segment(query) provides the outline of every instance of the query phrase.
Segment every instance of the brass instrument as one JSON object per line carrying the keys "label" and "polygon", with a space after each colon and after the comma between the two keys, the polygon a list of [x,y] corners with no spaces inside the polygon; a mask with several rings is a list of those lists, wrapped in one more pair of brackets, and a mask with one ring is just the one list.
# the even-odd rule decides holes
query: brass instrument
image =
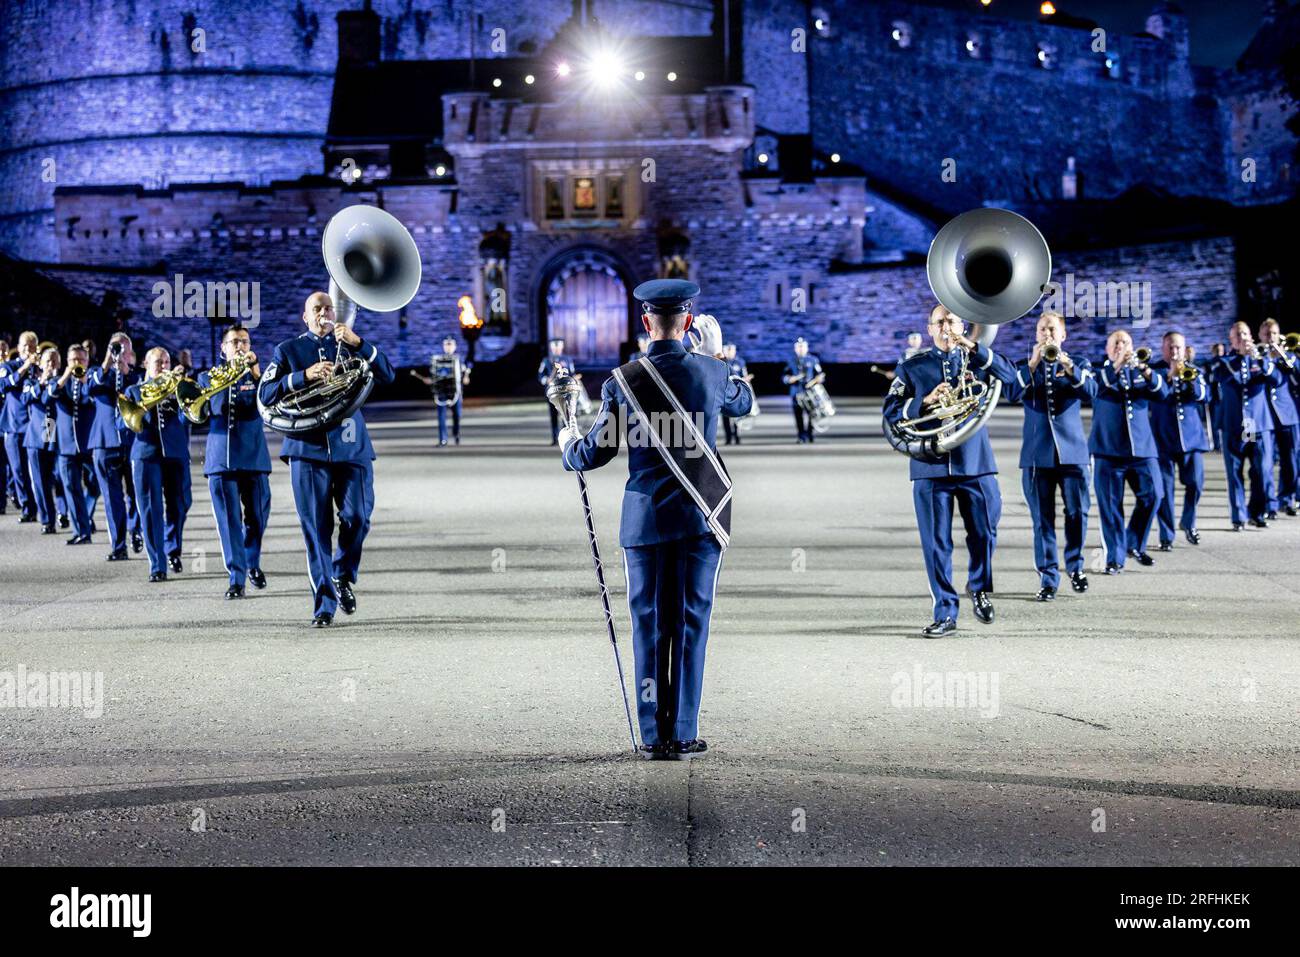
{"label": "brass instrument", "polygon": [[1286,334],[1283,338],[1284,348],[1289,351],[1294,352],[1300,351],[1300,333],[1293,332]]}
{"label": "brass instrument", "polygon": [[84,379],[86,372],[85,366],[78,363],[79,364],[73,364],[70,368],[70,372],[73,377],[79,379]]}
{"label": "brass instrument", "polygon": [[142,383],[140,387],[141,400],[137,403],[124,394],[117,397],[117,408],[124,422],[133,432],[140,433],[144,427],[144,416],[152,409],[173,398],[180,404],[193,397],[196,386],[193,380],[185,377],[183,371],[169,369],[150,380]]}
{"label": "brass instrument", "polygon": [[233,359],[209,370],[209,386],[205,389],[200,389],[191,397],[181,401],[181,411],[190,422],[196,425],[206,422],[210,414],[209,402],[211,398],[232,386],[250,372],[253,364],[253,355],[249,353],[237,353]]}
{"label": "brass instrument", "polygon": [[1138,347],[1134,353],[1134,360],[1137,365],[1142,366],[1149,364],[1152,355],[1151,350],[1147,347]]}
{"label": "brass instrument", "polygon": [[[352,328],[359,307],[381,312],[396,311],[409,303],[419,289],[421,274],[420,252],[409,232],[394,216],[376,207],[355,204],[333,215],[322,236],[322,252],[330,279],[329,294],[335,309],[336,323]],[[331,375],[287,394],[272,406],[264,405],[259,394],[258,407],[265,423],[286,435],[331,428],[362,405],[373,387],[374,378],[368,361],[358,356],[341,357],[342,343],[338,345]]]}
{"label": "brass instrument", "polygon": [[1201,374],[1199,369],[1195,366],[1189,363],[1185,363],[1181,367],[1178,373],[1178,381],[1185,383],[1190,383],[1195,381]]}
{"label": "brass instrument", "polygon": [[[927,255],[927,279],[938,303],[968,323],[980,326],[969,337],[987,348],[992,344],[999,325],[1019,319],[1038,303],[1051,276],[1051,252],[1042,235],[1030,221],[1010,211],[994,208],[980,208],[960,214],[938,231]],[[967,351],[962,348],[957,386],[921,416],[892,423],[882,416],[882,427],[887,441],[897,451],[923,461],[935,462],[976,434],[987,423],[1001,395],[1002,383],[995,379],[985,384],[967,366]]]}
{"label": "brass instrument", "polygon": [[1042,349],[1042,358],[1048,362],[1055,362],[1059,359],[1061,352],[1060,346],[1055,343],[1049,343]]}

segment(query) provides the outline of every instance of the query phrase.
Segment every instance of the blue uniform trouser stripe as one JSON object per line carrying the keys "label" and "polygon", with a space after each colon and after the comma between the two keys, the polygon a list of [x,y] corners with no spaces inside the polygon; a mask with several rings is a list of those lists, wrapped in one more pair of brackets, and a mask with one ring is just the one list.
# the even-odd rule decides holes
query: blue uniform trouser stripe
{"label": "blue uniform trouser stripe", "polygon": [[1175,476],[1184,489],[1183,507],[1177,528],[1192,529],[1197,527],[1197,507],[1204,488],[1203,454],[1197,450],[1160,459],[1158,464],[1162,486],[1162,495],[1157,511],[1160,542],[1165,543],[1172,542],[1177,534],[1174,523],[1175,487]]}
{"label": "blue uniform trouser stripe", "polygon": [[632,627],[638,720],[642,742],[649,744],[698,738],[698,722],[709,627],[723,550],[713,535],[705,536],[646,546],[629,546],[624,549]]}
{"label": "blue uniform trouser stripe", "polygon": [[127,520],[122,478],[125,462],[122,449],[96,449],[92,451],[96,479],[104,505],[106,522],[113,551],[125,547],[126,525]]}
{"label": "blue uniform trouser stripe", "polygon": [[[1238,435],[1225,428],[1223,438],[1223,451],[1231,522],[1244,523],[1248,518],[1261,518],[1267,511],[1268,502],[1273,496],[1273,483],[1270,463],[1272,459],[1273,435],[1271,431],[1257,433],[1255,441],[1243,443]],[[1248,462],[1250,469],[1250,494],[1247,502],[1243,469]]]}
{"label": "blue uniform trouser stripe", "polygon": [[1300,467],[1300,425],[1276,426],[1273,433],[1274,457],[1278,466],[1278,476],[1276,486],[1268,501],[1269,511],[1276,511],[1281,504],[1286,504],[1294,501],[1300,493],[1298,486]]}
{"label": "blue uniform trouser stripe", "polygon": [[89,535],[91,531],[91,514],[89,508],[89,499],[85,486],[87,453],[74,455],[58,455],[58,472],[64,488],[64,493],[71,510],[73,528],[77,535]]}
{"label": "blue uniform trouser stripe", "polygon": [[964,524],[969,558],[967,587],[972,591],[993,591],[992,570],[997,528],[1001,512],[1001,497],[995,474],[975,477],[919,479],[913,480],[913,496],[923,557],[933,602],[934,619],[957,618],[959,606],[958,595],[952,583],[952,523],[954,507],[960,512]]}
{"label": "blue uniform trouser stripe", "polygon": [[12,481],[11,490],[17,499],[20,510],[26,514],[35,511],[34,489],[29,470],[25,465],[27,458],[25,454],[25,436],[20,432],[4,433],[3,442],[6,456],[11,472],[10,477]]}
{"label": "blue uniform trouser stripe", "polygon": [[1073,573],[1083,571],[1083,551],[1086,538],[1090,497],[1086,468],[1075,465],[1062,465],[1053,467],[1034,467],[1023,470],[1022,481],[1034,524],[1034,544],[1035,566],[1039,573],[1041,586],[1057,588],[1060,580],[1056,528],[1056,500],[1059,487],[1064,510],[1065,547],[1064,554],[1066,572]]}
{"label": "blue uniform trouser stripe", "polygon": [[[335,614],[338,598],[333,578],[355,583],[358,574],[363,542],[368,532],[373,505],[373,466],[371,462],[326,462],[295,458],[290,460],[291,484],[307,551],[309,576],[313,585],[315,614]],[[339,530],[337,547],[331,555],[335,518],[337,508]]]}
{"label": "blue uniform trouser stripe", "polygon": [[42,525],[51,525],[56,521],[55,495],[57,460],[57,452],[29,446],[26,450],[28,467],[33,487],[33,496],[39,520]]}
{"label": "blue uniform trouser stripe", "polygon": [[212,474],[207,477],[225,564],[231,584],[245,585],[248,569],[260,567],[261,543],[270,512],[270,490],[269,477],[264,473],[237,471]]}

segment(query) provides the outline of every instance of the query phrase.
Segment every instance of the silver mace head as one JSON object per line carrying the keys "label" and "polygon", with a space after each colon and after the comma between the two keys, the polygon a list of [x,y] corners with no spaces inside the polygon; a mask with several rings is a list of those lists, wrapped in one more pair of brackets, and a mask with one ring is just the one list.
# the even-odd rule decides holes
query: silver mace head
{"label": "silver mace head", "polygon": [[552,380],[546,393],[548,399],[567,423],[576,421],[576,413],[579,391],[584,387],[568,373],[560,372]]}

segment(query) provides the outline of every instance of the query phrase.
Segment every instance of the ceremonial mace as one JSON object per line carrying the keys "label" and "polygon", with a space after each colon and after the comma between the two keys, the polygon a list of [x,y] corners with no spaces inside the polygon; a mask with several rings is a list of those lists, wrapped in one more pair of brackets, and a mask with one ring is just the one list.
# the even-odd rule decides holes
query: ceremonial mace
{"label": "ceremonial mace", "polygon": [[[619,687],[624,707],[633,751],[638,750],[626,689],[624,673],[615,633],[607,586],[605,581],[585,475],[582,470],[576,470],[589,543],[609,639],[612,647],[618,674]],[[547,397],[568,426],[577,427],[576,409],[578,398],[578,391],[584,388],[578,381],[563,371],[559,371],[552,380],[547,389]]]}

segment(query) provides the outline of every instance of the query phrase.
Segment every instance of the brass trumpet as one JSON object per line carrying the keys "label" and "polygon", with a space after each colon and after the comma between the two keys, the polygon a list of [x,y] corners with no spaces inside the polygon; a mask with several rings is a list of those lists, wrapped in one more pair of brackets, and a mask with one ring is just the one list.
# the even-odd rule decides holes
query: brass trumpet
{"label": "brass trumpet", "polygon": [[[125,395],[119,395],[117,401],[118,410],[125,423],[133,432],[140,433],[144,427],[144,416],[151,410],[166,401],[175,397],[180,404],[187,398],[192,398],[196,385],[193,380],[185,377],[182,371],[169,369],[150,380],[141,384],[140,390],[141,400],[137,403]],[[182,395],[183,390],[189,394]]]}
{"label": "brass trumpet", "polygon": [[1049,343],[1042,349],[1042,358],[1048,362],[1054,362],[1058,361],[1061,351],[1060,346],[1055,343]]}
{"label": "brass trumpet", "polygon": [[1180,368],[1177,376],[1179,381],[1185,383],[1190,383],[1195,381],[1201,374],[1199,369],[1195,366],[1189,363],[1185,363]]}
{"label": "brass trumpet", "polygon": [[233,359],[211,369],[209,373],[210,383],[207,389],[198,389],[191,397],[183,399],[180,404],[182,412],[191,423],[198,425],[206,422],[210,414],[209,402],[212,397],[232,386],[252,370],[253,361],[251,353],[237,353]]}
{"label": "brass trumpet", "polygon": [[1284,348],[1289,351],[1294,352],[1300,351],[1300,333],[1294,332],[1286,334],[1283,338]]}
{"label": "brass trumpet", "polygon": [[80,364],[75,364],[70,367],[70,372],[73,377],[79,379],[83,379],[86,374],[86,367]]}

